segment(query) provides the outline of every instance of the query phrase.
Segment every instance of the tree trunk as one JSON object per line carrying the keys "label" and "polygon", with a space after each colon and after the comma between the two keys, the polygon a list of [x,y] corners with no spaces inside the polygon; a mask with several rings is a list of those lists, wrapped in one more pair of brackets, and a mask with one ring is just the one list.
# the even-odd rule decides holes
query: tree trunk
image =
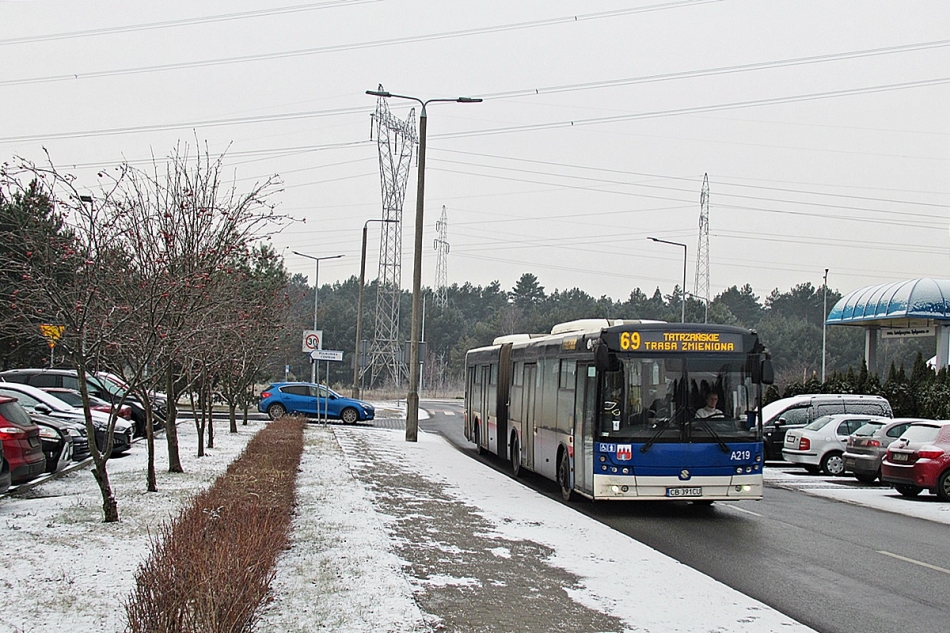
{"label": "tree trunk", "polygon": [[155,478],[155,432],[152,415],[152,404],[149,400],[145,400],[145,443],[148,448],[148,471],[145,476],[146,484],[146,489],[150,492],[158,492],[158,484]]}
{"label": "tree trunk", "polygon": [[236,404],[234,403],[229,403],[229,411],[230,433],[237,433]]}
{"label": "tree trunk", "polygon": [[176,423],[177,417],[177,407],[178,395],[175,384],[173,369],[170,363],[166,371],[167,413],[166,411],[165,433],[168,452],[169,463],[168,472],[173,473],[183,473],[183,469],[180,458]]}
{"label": "tree trunk", "polygon": [[213,399],[211,386],[209,381],[206,380],[207,386],[205,389],[205,398],[206,405],[203,410],[203,417],[206,412],[207,441],[207,448],[214,448],[213,406]]}
{"label": "tree trunk", "polygon": [[100,489],[103,501],[103,522],[107,523],[119,521],[117,505],[117,501],[112,490],[107,471],[105,465],[107,460],[102,460],[101,464],[97,463],[92,472],[97,483]]}
{"label": "tree trunk", "polygon": [[194,397],[194,391],[192,390],[189,394],[193,417],[197,432],[197,439],[198,443],[197,450],[197,457],[202,457],[205,455],[204,448],[204,433],[205,429],[204,418],[204,412],[202,407],[200,412]]}

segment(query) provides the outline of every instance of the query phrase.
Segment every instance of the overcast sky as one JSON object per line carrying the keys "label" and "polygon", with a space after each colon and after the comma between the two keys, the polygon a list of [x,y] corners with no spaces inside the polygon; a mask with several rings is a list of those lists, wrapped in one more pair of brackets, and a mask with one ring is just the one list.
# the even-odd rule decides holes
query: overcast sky
{"label": "overcast sky", "polygon": [[[946,278],[950,255],[950,2],[722,0],[718,1],[388,0],[141,2],[0,2],[0,161],[20,156],[41,162],[45,146],[56,164],[93,188],[96,168],[166,156],[178,140],[207,142],[215,154],[227,150],[226,164],[240,189],[279,173],[284,189],[274,197],[281,211],[299,219],[272,239],[292,272],[313,276],[313,263],[290,252],[345,256],[320,265],[320,284],[359,275],[361,229],[366,219],[382,217],[377,145],[370,137],[370,118],[377,101],[364,92],[381,84],[389,91],[425,99],[466,95],[485,98],[483,103],[429,105],[423,285],[435,284],[435,225],[445,205],[448,221],[448,282],[512,286],[524,272],[534,273],[546,290],[577,288],[623,300],[633,288],[668,293],[682,281],[683,248],[648,241],[648,235],[688,245],[688,290],[693,291],[703,175],[710,177],[710,294],[749,282],[760,296],[807,281],[818,286],[827,267],[830,287],[846,292],[865,285],[918,277]],[[414,158],[404,206],[403,288],[410,288],[416,174]],[[380,225],[371,223],[366,277],[377,276]],[[390,100],[393,113],[406,118],[413,103]]]}

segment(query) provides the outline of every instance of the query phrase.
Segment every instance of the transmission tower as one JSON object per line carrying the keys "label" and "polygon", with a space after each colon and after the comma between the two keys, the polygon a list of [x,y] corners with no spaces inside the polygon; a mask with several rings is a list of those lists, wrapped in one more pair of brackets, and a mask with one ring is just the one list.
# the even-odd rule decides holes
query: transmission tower
{"label": "transmission tower", "polygon": [[704,300],[705,304],[705,319],[708,323],[708,313],[710,282],[709,253],[709,197],[708,174],[704,174],[704,178],[700,198],[699,239],[698,245],[694,291],[695,296]]}
{"label": "transmission tower", "polygon": [[447,221],[446,208],[443,204],[441,218],[436,224],[436,229],[439,237],[434,240],[434,247],[437,253],[435,284],[436,290],[435,297],[437,306],[445,308],[447,304],[447,255],[450,249],[450,246],[447,240]]}
{"label": "transmission tower", "polygon": [[381,381],[398,386],[407,372],[398,341],[401,288],[402,234],[402,212],[414,143],[418,142],[415,120],[415,108],[411,110],[406,120],[400,120],[391,113],[385,99],[380,96],[372,121],[377,136],[382,198],[382,219],[393,222],[383,222],[380,243],[374,337],[367,370],[371,371],[371,384]]}

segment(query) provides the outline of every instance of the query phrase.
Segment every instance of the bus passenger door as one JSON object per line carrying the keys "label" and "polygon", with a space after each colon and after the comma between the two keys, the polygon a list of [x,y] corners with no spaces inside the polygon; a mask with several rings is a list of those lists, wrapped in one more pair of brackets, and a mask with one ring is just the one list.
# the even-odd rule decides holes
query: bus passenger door
{"label": "bus passenger door", "polygon": [[489,387],[491,366],[485,365],[478,368],[479,392],[480,392],[478,417],[479,425],[479,431],[477,436],[478,444],[483,450],[489,448],[489,410],[491,397]]}
{"label": "bus passenger door", "polygon": [[573,433],[574,441],[574,465],[575,487],[580,492],[593,493],[593,447],[594,429],[598,409],[596,405],[597,384],[595,366],[578,363],[576,375],[575,406],[575,425]]}
{"label": "bus passenger door", "polygon": [[522,429],[521,448],[523,455],[523,465],[530,470],[534,470],[535,421],[535,403],[537,368],[536,363],[525,363],[524,368],[524,373],[522,407],[522,416],[523,424]]}

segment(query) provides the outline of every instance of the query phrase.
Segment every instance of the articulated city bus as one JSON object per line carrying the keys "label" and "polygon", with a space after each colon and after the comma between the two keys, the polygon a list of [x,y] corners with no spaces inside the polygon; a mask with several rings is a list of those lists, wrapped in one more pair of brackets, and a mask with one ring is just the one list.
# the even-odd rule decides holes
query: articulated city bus
{"label": "articulated city bus", "polygon": [[566,501],[576,494],[592,499],[632,500],[683,499],[705,504],[717,500],[762,499],[764,459],[761,408],[763,385],[772,383],[772,368],[768,353],[755,332],[737,327],[703,324],[670,324],[652,321],[587,319],[554,326],[550,335],[521,334],[498,337],[491,346],[469,350],[466,355],[465,434],[481,454],[486,451],[510,460],[514,476],[527,469],[557,482]]}

